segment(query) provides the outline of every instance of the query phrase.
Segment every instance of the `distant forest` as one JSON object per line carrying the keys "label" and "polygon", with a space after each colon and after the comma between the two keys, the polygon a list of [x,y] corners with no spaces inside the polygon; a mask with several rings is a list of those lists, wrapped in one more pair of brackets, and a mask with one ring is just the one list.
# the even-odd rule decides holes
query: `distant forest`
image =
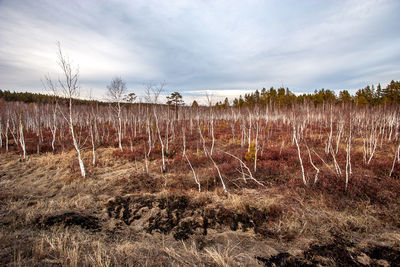
{"label": "distant forest", "polygon": [[[68,99],[63,97],[51,95],[35,93],[27,92],[12,92],[8,90],[0,90],[0,99],[3,99],[4,101],[11,102],[37,103],[50,104],[54,103],[57,101],[59,103],[67,103]],[[92,102],[96,102],[101,103],[100,101],[88,100],[78,99],[74,100],[76,104],[87,104]]]}
{"label": "distant forest", "polygon": [[[276,89],[272,87],[268,90],[264,88],[261,91],[257,90],[253,93],[247,94],[234,99],[231,104],[228,98],[223,101],[219,101],[214,105],[218,108],[226,108],[230,106],[237,107],[245,107],[273,105],[279,107],[290,107],[299,104],[309,104],[320,105],[325,103],[346,104],[353,104],[359,107],[386,105],[400,105],[400,81],[393,81],[383,89],[379,83],[376,87],[373,85],[357,90],[355,95],[351,95],[347,90],[340,91],[337,96],[334,91],[330,90],[321,89],[309,94],[296,95],[287,88],[280,88]],[[60,103],[67,102],[66,98],[44,94],[25,92],[13,92],[6,90],[0,90],[0,99],[7,101],[18,101],[26,103],[53,103],[57,100]],[[83,104],[94,103],[107,104],[101,101],[91,100],[74,99],[76,104]],[[197,106],[197,102],[194,101],[193,105]]]}
{"label": "distant forest", "polygon": [[[233,106],[240,107],[259,105],[264,106],[270,104],[280,107],[289,107],[297,104],[312,103],[317,106],[326,103],[334,103],[338,104],[345,103],[351,103],[361,107],[368,106],[391,105],[396,105],[400,104],[400,82],[392,80],[390,84],[388,84],[386,88],[382,88],[380,84],[375,87],[374,85],[363,88],[356,91],[355,95],[351,95],[347,90],[340,91],[338,97],[334,91],[322,89],[310,94],[302,94],[297,96],[287,88],[278,88],[277,90],[272,87],[268,90],[264,88],[260,91],[257,90],[253,93],[247,94],[233,100]],[[224,102],[219,102],[215,105],[222,107],[228,106],[229,102],[227,97]]]}

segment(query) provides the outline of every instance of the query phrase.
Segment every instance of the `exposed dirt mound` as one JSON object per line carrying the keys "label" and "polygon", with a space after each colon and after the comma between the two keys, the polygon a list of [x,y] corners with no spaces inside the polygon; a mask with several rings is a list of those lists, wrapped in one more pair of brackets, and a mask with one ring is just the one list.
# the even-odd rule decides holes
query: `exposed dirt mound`
{"label": "exposed dirt mound", "polygon": [[47,228],[54,225],[59,225],[72,226],[76,225],[86,229],[94,231],[98,231],[101,229],[98,218],[93,216],[80,214],[73,212],[64,213],[48,216],[36,218],[35,222],[39,227],[43,228]]}
{"label": "exposed dirt mound", "polygon": [[255,258],[267,266],[348,266],[400,266],[400,251],[393,248],[382,246],[372,246],[368,248],[359,249],[353,244],[344,242],[343,240],[336,240],[334,243],[326,245],[312,245],[310,249],[299,255],[292,255],[286,252],[280,253],[269,258],[257,257]]}
{"label": "exposed dirt mound", "polygon": [[247,231],[251,229],[256,233],[270,235],[266,225],[268,221],[276,217],[277,211],[269,212],[246,205],[243,211],[234,211],[221,206],[212,205],[211,201],[206,200],[200,201],[192,200],[185,196],[169,196],[165,197],[147,196],[129,197],[118,197],[108,202],[107,205],[108,216],[112,218],[123,220],[127,225],[131,225],[134,221],[137,224],[142,224],[144,229],[149,233],[156,231],[166,234],[173,233],[175,239],[187,239],[190,235],[197,234],[207,235],[208,229],[224,229],[228,228],[234,231],[238,230]]}

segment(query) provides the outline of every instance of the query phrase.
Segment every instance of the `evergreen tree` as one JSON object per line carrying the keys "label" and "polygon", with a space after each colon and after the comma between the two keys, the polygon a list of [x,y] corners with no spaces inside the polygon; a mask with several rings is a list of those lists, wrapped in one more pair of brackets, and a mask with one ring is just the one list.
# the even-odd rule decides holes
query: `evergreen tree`
{"label": "evergreen tree", "polygon": [[230,106],[228,98],[226,97],[223,104],[222,104],[224,108],[228,108]]}
{"label": "evergreen tree", "polygon": [[383,96],[386,97],[386,101],[391,104],[399,104],[400,102],[400,82],[392,80],[390,84],[383,90]]}
{"label": "evergreen tree", "polygon": [[194,100],[191,106],[194,108],[198,108],[199,105],[198,104],[196,100]]}
{"label": "evergreen tree", "polygon": [[339,96],[339,102],[343,103],[347,103],[351,102],[352,98],[350,94],[347,90],[342,90],[344,91],[340,91]]}
{"label": "evergreen tree", "polygon": [[167,96],[168,102],[167,100],[167,105],[171,106],[173,107],[175,111],[176,119],[178,119],[178,110],[179,106],[180,106],[184,105],[184,101],[182,99],[182,95],[178,92],[174,92],[169,96]]}

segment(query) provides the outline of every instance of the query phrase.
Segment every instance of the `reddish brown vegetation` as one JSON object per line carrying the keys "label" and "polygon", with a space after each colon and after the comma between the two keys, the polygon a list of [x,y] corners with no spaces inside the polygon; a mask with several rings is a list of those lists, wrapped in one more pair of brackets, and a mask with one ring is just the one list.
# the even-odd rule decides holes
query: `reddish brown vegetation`
{"label": "reddish brown vegetation", "polygon": [[[275,251],[272,258],[260,253],[237,265],[261,263],[272,264],[324,264],[316,256],[330,257],[338,264],[355,263],[349,259],[366,255],[374,265],[380,259],[387,260],[394,250],[386,250],[382,246],[356,247],[352,253],[344,251],[344,246],[355,247],[348,235],[373,235],[377,228],[382,235],[390,230],[396,232],[399,226],[400,162],[396,155],[400,138],[400,124],[397,110],[393,108],[372,110],[333,107],[324,109],[305,105],[289,109],[240,109],[219,110],[182,108],[177,121],[167,107],[136,105],[122,108],[122,151],[119,147],[116,117],[103,105],[92,119],[96,124],[92,143],[88,124],[90,106],[75,106],[79,115],[74,123],[87,172],[87,179],[79,178],[80,167],[74,155],[72,142],[66,121],[57,113],[55,142],[54,152],[52,146],[52,105],[27,105],[16,103],[6,103],[1,114],[3,167],[0,182],[5,184],[0,189],[0,196],[12,219],[0,221],[11,227],[35,227],[41,231],[48,231],[61,225],[99,231],[108,238],[118,237],[122,240],[137,234],[170,236],[174,240],[186,240],[199,246],[190,251],[204,255],[190,263],[194,265],[223,256],[210,240],[222,233],[235,232],[235,236],[243,235],[257,243],[252,249],[271,239],[283,246],[294,244],[303,238],[323,241],[323,244],[305,246],[303,256]],[[17,129],[21,118],[28,159],[18,161],[15,155],[22,152]],[[166,260],[173,258],[180,264],[179,257],[167,249],[162,249]],[[49,236],[31,238],[55,247]],[[338,232],[343,236],[343,245],[333,246]],[[330,249],[343,254],[344,260],[328,253]],[[126,264],[128,260],[110,260],[115,264]],[[58,206],[42,209],[55,203],[63,203]],[[93,150],[97,161],[92,165]],[[119,249],[112,252],[122,257]],[[138,260],[143,266],[148,262]],[[164,156],[165,168],[161,165]],[[225,262],[235,262],[229,258]]]}

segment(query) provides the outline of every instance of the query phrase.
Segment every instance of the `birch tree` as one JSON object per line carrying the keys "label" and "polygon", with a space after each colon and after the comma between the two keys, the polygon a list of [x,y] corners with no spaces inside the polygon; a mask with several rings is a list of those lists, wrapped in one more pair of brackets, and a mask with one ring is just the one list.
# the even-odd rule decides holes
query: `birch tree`
{"label": "birch tree", "polygon": [[109,86],[107,86],[108,92],[108,94],[110,98],[115,104],[115,105],[114,109],[117,115],[118,121],[118,142],[119,148],[121,151],[123,150],[122,145],[122,126],[121,109],[121,105],[127,91],[126,83],[119,77],[115,77],[111,82]]}
{"label": "birch tree", "polygon": [[74,148],[76,150],[77,154],[82,177],[85,177],[86,175],[84,164],[81,156],[81,152],[80,145],[78,141],[77,136],[75,132],[75,128],[74,124],[75,118],[73,107],[73,99],[79,96],[79,88],[78,84],[79,78],[79,69],[72,66],[70,60],[63,55],[60,44],[58,42],[58,56],[59,64],[62,70],[63,78],[59,78],[58,81],[64,95],[68,100],[68,113],[67,117],[63,112],[64,117],[68,123],[68,124],[72,139]]}

